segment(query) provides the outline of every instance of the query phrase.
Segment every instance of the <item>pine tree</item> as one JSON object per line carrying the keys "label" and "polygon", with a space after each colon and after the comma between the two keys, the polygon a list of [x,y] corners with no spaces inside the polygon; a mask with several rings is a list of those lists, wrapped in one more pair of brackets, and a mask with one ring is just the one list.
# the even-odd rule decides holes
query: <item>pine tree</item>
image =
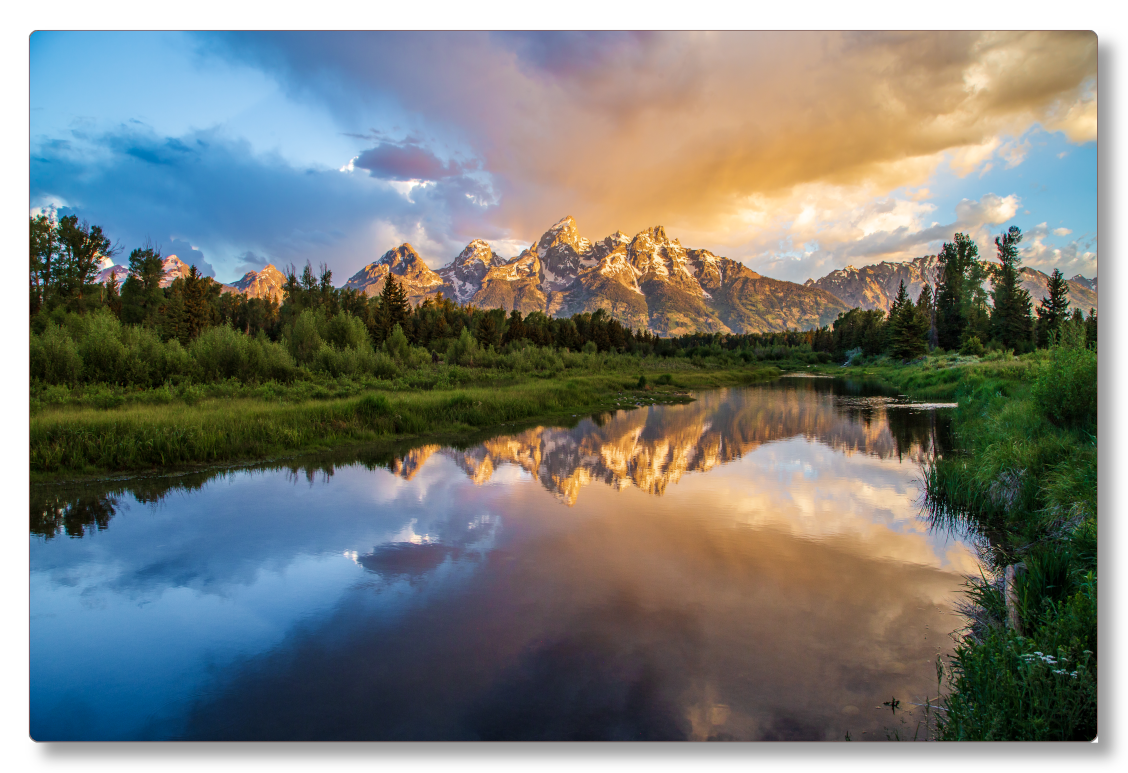
{"label": "pine tree", "polygon": [[1085,328],[1086,342],[1087,346],[1095,350],[1097,346],[1097,332],[1098,324],[1095,309],[1091,308],[1088,316],[1085,321]]}
{"label": "pine tree", "polygon": [[915,305],[908,296],[903,280],[900,283],[898,293],[890,309],[887,327],[887,338],[892,356],[902,359],[909,359],[922,353],[924,348],[922,322]]}
{"label": "pine tree", "polygon": [[935,348],[937,344],[937,339],[935,305],[933,301],[932,287],[926,282],[922,288],[916,304],[918,315],[921,316],[924,327],[924,337],[928,348]]}
{"label": "pine tree", "polygon": [[166,301],[160,306],[157,322],[163,338],[167,340],[177,339],[182,345],[187,345],[190,340],[187,313],[183,289],[185,279],[178,277],[169,288]]}
{"label": "pine tree", "polygon": [[903,280],[900,283],[898,293],[895,298],[888,313],[888,323],[891,327],[889,331],[891,335],[896,332],[895,327],[899,323],[900,315],[900,311],[904,305],[911,302],[908,297]]}
{"label": "pine tree", "polygon": [[211,315],[211,310],[208,304],[207,293],[210,279],[201,275],[195,266],[190,266],[188,276],[184,278],[183,290],[185,334],[188,341],[197,337],[209,324]]}
{"label": "pine tree", "polygon": [[1032,343],[1033,331],[1030,293],[1019,285],[1019,268],[1018,245],[1023,237],[1018,227],[1012,225],[1007,233],[995,238],[1000,264],[996,269],[992,294],[991,333],[1005,347],[1018,353],[1027,350]]}
{"label": "pine tree", "polygon": [[165,301],[165,293],[160,284],[164,277],[163,261],[159,250],[148,245],[143,248],[134,249],[129,255],[129,274],[122,288],[122,322],[155,324],[161,306]]}
{"label": "pine tree", "polygon": [[1069,308],[1069,303],[1067,295],[1068,286],[1060,270],[1055,268],[1049,279],[1048,285],[1049,297],[1043,297],[1036,311],[1038,317],[1036,326],[1038,343],[1038,347],[1045,348],[1058,336],[1063,322],[1068,318]]}
{"label": "pine tree", "polygon": [[936,336],[938,345],[946,349],[957,349],[962,342],[972,314],[975,300],[975,277],[978,273],[978,247],[972,239],[963,233],[955,233],[953,243],[945,243],[938,257],[941,268],[935,300]]}
{"label": "pine tree", "polygon": [[59,247],[58,256],[52,266],[52,283],[65,296],[76,296],[81,309],[84,289],[95,276],[103,259],[112,256],[117,250],[99,226],[92,226],[86,221],[78,222],[77,214],[61,218],[55,230]]}
{"label": "pine tree", "polygon": [[493,314],[487,312],[482,317],[478,324],[476,337],[483,347],[487,347],[497,343],[498,335],[498,329],[496,321]]}
{"label": "pine tree", "polygon": [[105,295],[105,303],[120,320],[122,309],[120,289],[116,274],[111,272],[108,280],[104,283],[106,288]]}
{"label": "pine tree", "polygon": [[53,260],[58,251],[58,242],[56,224],[44,213],[30,219],[30,274],[32,311],[33,315],[46,303],[51,285]]}
{"label": "pine tree", "polygon": [[286,280],[283,286],[283,305],[287,307],[289,311],[293,311],[295,316],[305,307],[303,290],[296,273],[296,268],[292,263],[287,270],[286,275]]}
{"label": "pine tree", "polygon": [[400,284],[396,282],[394,275],[389,272],[381,293],[380,306],[380,328],[382,335],[381,340],[389,335],[393,327],[398,323],[404,328],[411,311],[405,292]]}

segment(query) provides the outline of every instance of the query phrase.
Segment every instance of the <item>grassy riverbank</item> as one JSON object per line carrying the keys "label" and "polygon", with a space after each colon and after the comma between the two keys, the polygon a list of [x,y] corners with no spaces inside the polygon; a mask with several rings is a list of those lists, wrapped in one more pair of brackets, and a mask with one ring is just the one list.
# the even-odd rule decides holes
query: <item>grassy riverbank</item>
{"label": "grassy riverbank", "polygon": [[927,357],[909,366],[880,359],[861,367],[821,369],[829,373],[881,378],[917,398],[958,401],[953,424],[959,450],[932,464],[927,474],[927,504],[934,520],[961,523],[983,538],[988,575],[970,585],[968,610],[974,620],[958,645],[948,671],[949,692],[940,721],[942,738],[950,740],[1088,740],[1097,733],[1097,474],[1096,353],[1076,344],[1017,357],[1003,354],[988,360],[954,356]]}
{"label": "grassy riverbank", "polygon": [[[402,390],[389,383],[330,380],[312,385],[219,383],[179,389],[115,390],[104,388],[63,393],[58,387],[45,401],[42,389],[30,423],[30,462],[33,479],[261,459],[279,454],[303,452],[350,444],[387,442],[434,436],[458,436],[513,422],[552,418],[652,403],[690,400],[684,390],[751,383],[777,377],[779,369],[769,366],[747,366],[738,368],[689,370],[643,374],[648,383],[640,384],[639,374],[621,371],[570,374],[560,379],[482,371],[474,383],[421,390]],[[449,384],[449,373],[438,375],[437,382]]]}

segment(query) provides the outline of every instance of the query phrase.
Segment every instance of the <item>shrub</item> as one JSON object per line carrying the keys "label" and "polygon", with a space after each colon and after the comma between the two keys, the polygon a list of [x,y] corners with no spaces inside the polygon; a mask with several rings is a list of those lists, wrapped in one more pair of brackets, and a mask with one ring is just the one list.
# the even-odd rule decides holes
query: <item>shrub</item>
{"label": "shrub", "polygon": [[370,368],[369,372],[380,378],[387,379],[394,379],[400,376],[401,372],[395,361],[384,351],[376,351],[372,353],[370,361]]}
{"label": "shrub", "polygon": [[83,365],[77,346],[69,334],[59,325],[50,321],[41,335],[32,334],[30,342],[30,374],[32,378],[41,380],[50,384],[77,384],[81,376]]}
{"label": "shrub", "polygon": [[367,328],[362,320],[346,311],[336,315],[325,324],[324,338],[329,344],[338,349],[359,349],[369,344]]}
{"label": "shrub", "polygon": [[640,375],[637,383],[637,387],[641,389],[646,387],[648,382],[645,375]]}
{"label": "shrub", "polygon": [[[205,382],[237,378],[249,383],[270,380],[287,381],[293,379],[294,361],[283,345],[269,341],[263,333],[254,338],[249,337],[225,325],[207,329],[191,344],[188,351],[195,362],[197,379]],[[169,352],[170,359],[175,356],[175,350]]]}
{"label": "shrub", "polygon": [[978,335],[970,335],[960,348],[960,354],[965,354],[969,357],[982,357],[984,354],[984,342],[980,341]]}
{"label": "shrub", "polygon": [[78,344],[78,351],[83,363],[83,379],[88,382],[125,383],[125,362],[128,351],[121,341],[122,325],[107,309],[101,309],[86,316],[84,335]]}
{"label": "shrub", "polygon": [[656,379],[656,384],[661,385],[671,385],[673,382],[672,376],[668,373],[660,376]]}
{"label": "shrub", "polygon": [[132,325],[123,326],[121,340],[127,351],[124,366],[124,380],[128,383],[143,386],[157,386],[171,379],[177,379],[191,374],[194,367],[193,359],[176,338],[163,343],[153,329]]}
{"label": "shrub", "polygon": [[189,352],[196,364],[196,375],[202,381],[210,381],[242,377],[247,371],[248,342],[248,338],[225,325],[204,330],[190,345]]}
{"label": "shrub", "polygon": [[1032,395],[1049,420],[1058,425],[1095,425],[1097,412],[1097,354],[1092,350],[1076,346],[1055,346],[1051,351],[1049,360],[1040,367],[1032,389]]}
{"label": "shrub", "polygon": [[389,355],[399,362],[406,362],[410,357],[411,346],[400,325],[397,323],[384,343],[384,347]]}
{"label": "shrub", "polygon": [[459,337],[448,348],[445,359],[448,364],[467,365],[474,366],[475,358],[480,352],[477,341],[467,328],[463,328]]}
{"label": "shrub", "polygon": [[288,337],[289,351],[298,364],[305,365],[311,363],[318,355],[321,349],[322,339],[319,330],[320,325],[317,316],[312,310],[305,309],[294,322]]}
{"label": "shrub", "polygon": [[357,375],[360,364],[357,349],[336,349],[323,341],[316,355],[309,364],[310,370],[324,372],[334,377]]}

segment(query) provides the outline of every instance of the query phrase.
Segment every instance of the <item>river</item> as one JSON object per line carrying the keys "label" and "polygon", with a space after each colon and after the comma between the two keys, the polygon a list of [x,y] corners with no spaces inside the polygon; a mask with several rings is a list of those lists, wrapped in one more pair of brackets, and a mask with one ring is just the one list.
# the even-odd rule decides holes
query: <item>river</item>
{"label": "river", "polygon": [[977,572],[975,554],[959,536],[932,530],[920,512],[921,461],[948,445],[947,408],[915,404],[875,386],[842,380],[788,377],[761,386],[700,392],[694,402],[575,417],[573,426],[524,426],[463,448],[428,445],[392,453],[363,450],[240,468],[31,488],[31,735],[38,740],[230,739],[446,740],[845,740],[924,737],[918,704],[936,696],[936,656],[950,652],[962,619],[954,610],[966,574]]}

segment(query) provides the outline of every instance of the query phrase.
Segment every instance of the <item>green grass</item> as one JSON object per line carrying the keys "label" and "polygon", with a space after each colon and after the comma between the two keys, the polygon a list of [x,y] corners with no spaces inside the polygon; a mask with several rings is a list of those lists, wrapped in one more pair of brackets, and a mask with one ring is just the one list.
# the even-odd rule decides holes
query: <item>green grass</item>
{"label": "green grass", "polygon": [[[640,389],[637,376],[613,374],[581,375],[557,380],[515,376],[491,380],[483,385],[421,391],[400,391],[356,388],[355,396],[320,396],[297,401],[263,398],[258,390],[274,388],[210,385],[218,394],[209,396],[204,386],[190,403],[168,389],[164,395],[136,393],[118,407],[98,408],[82,404],[41,405],[30,421],[30,463],[33,479],[253,460],[350,444],[399,441],[436,435],[455,437],[512,422],[633,406],[637,403],[690,401],[684,390],[748,383],[775,377],[780,371],[773,367],[746,367],[726,370],[678,372],[667,385]],[[356,385],[344,385],[341,391],[352,392]],[[277,387],[285,397],[287,387]]]}

